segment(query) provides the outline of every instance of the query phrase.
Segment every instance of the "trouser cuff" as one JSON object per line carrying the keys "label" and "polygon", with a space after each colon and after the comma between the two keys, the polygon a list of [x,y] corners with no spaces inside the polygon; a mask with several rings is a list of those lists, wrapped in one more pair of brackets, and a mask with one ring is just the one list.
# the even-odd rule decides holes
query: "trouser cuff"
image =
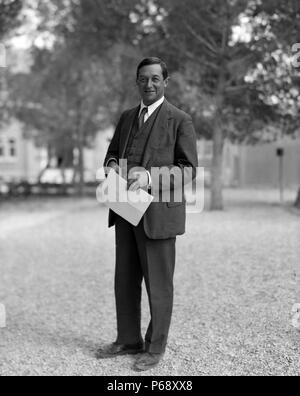
{"label": "trouser cuff", "polygon": [[149,343],[146,342],[145,344],[145,348],[146,352],[152,353],[155,354],[164,354],[166,350],[166,345],[156,345]]}

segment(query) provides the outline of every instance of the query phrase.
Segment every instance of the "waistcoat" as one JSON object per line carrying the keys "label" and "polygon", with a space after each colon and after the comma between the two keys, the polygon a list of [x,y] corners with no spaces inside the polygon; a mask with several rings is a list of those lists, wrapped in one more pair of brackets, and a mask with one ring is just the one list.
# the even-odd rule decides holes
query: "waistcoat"
{"label": "waistcoat", "polygon": [[142,161],[147,142],[149,137],[151,133],[157,117],[161,108],[161,105],[150,117],[144,124],[140,131],[138,129],[138,112],[135,118],[132,128],[127,146],[125,153],[125,158],[127,161],[128,171],[134,167],[138,167],[141,166]]}

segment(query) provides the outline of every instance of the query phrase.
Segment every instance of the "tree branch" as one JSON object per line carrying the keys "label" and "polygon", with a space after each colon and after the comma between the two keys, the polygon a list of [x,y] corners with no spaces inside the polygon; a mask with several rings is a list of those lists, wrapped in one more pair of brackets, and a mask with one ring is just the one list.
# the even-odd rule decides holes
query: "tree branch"
{"label": "tree branch", "polygon": [[198,13],[192,12],[194,13],[190,13],[191,17],[195,18],[199,23],[202,27],[205,27],[205,31],[208,37],[207,38],[207,39],[213,47],[218,48],[217,42],[214,40],[213,35],[209,32],[212,31],[216,34],[218,34],[219,33],[217,29],[214,29],[212,25],[205,20],[205,19],[200,17]]}
{"label": "tree branch", "polygon": [[218,50],[211,45],[206,39],[198,34],[188,23],[184,21],[184,24],[191,35],[199,42],[203,45],[211,52],[216,56],[217,54],[218,56]]}
{"label": "tree branch", "polygon": [[249,85],[246,84],[242,84],[244,85],[233,86],[225,88],[225,92],[229,94],[234,92],[243,90],[249,88]]}

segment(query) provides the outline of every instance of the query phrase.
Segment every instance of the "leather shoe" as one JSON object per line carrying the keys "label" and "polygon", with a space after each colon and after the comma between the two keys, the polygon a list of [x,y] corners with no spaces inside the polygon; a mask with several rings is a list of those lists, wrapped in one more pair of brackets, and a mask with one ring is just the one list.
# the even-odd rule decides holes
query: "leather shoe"
{"label": "leather shoe", "polygon": [[130,355],[134,355],[145,352],[144,351],[144,345],[141,343],[132,345],[128,345],[115,343],[108,345],[107,347],[101,348],[96,352],[96,358],[99,359],[105,359],[114,358],[119,356]]}
{"label": "leather shoe", "polygon": [[163,357],[163,354],[157,354],[146,352],[137,360],[133,368],[135,371],[140,372],[150,370],[156,367],[160,362]]}

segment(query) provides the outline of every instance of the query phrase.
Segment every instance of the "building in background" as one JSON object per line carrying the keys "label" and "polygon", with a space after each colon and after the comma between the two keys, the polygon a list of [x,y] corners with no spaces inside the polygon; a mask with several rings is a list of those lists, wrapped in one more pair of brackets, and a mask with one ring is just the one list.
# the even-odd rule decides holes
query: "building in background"
{"label": "building in background", "polygon": [[12,119],[10,123],[5,125],[0,128],[0,180],[7,182],[11,182],[28,181],[33,182],[37,180],[40,173],[47,162],[47,151],[43,148],[36,146],[33,140],[25,138],[21,122]]}
{"label": "building in background", "polygon": [[300,184],[300,138],[293,140],[288,138],[279,145],[277,143],[260,145],[258,146],[241,146],[239,149],[239,187],[261,187],[278,188],[280,181],[280,159],[277,154],[278,147],[282,148],[284,154],[282,158],[282,168],[283,174],[282,178],[283,182],[283,187],[290,189],[299,188]]}
{"label": "building in background", "polygon": [[[0,181],[5,182],[14,182],[18,183],[22,181],[27,181],[31,183],[37,183],[42,172],[49,166],[54,169],[58,169],[60,158],[51,158],[51,162],[49,159],[47,147],[38,147],[34,139],[25,136],[23,126],[19,121],[13,120],[0,128]],[[87,181],[95,181],[97,170],[102,166],[109,143],[113,132],[111,128],[97,133],[93,147],[84,149],[85,177]],[[61,178],[59,172],[53,172],[50,179],[46,181],[53,182]],[[76,153],[74,153],[74,159],[76,162]]]}
{"label": "building in background", "polygon": [[[278,143],[271,143],[253,146],[245,145],[234,145],[227,141],[224,146],[223,169],[223,178],[225,187],[253,188],[278,188],[280,181],[280,166],[279,158],[277,154],[278,147]],[[286,139],[280,145],[284,153],[283,160],[283,186],[290,189],[299,188],[300,182],[300,138],[296,139]],[[213,153],[213,143],[210,141],[200,140],[198,142],[199,166],[205,167],[205,173],[206,185],[210,184]]]}

